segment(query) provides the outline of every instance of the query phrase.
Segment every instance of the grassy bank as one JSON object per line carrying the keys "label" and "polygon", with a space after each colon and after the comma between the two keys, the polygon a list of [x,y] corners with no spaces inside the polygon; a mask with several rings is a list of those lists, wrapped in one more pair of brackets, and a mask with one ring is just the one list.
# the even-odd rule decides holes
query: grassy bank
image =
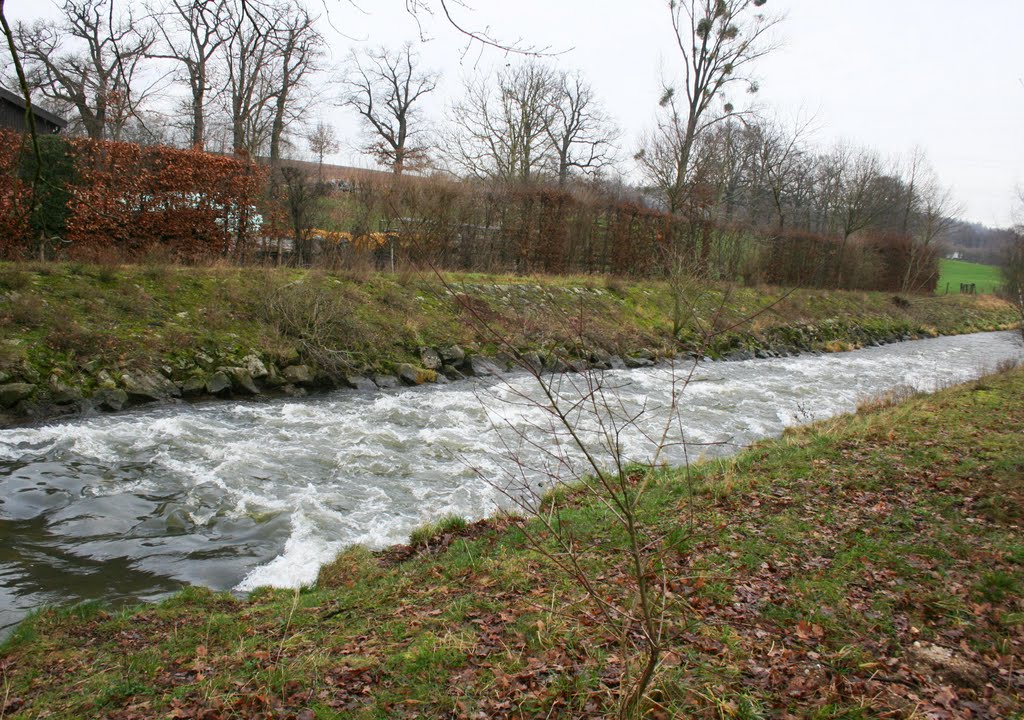
{"label": "grassy bank", "polygon": [[[675,543],[666,570],[671,580],[667,654],[648,700],[649,717],[761,718],[1020,717],[1024,704],[1024,442],[1024,371],[1018,369],[898,405],[881,402],[848,417],[788,432],[781,440],[761,443],[733,460],[699,465],[689,485],[675,470],[657,473],[643,509],[646,520],[671,534],[696,517],[695,530]],[[4,718],[202,718],[605,717],[613,710],[622,662],[622,644],[591,621],[593,608],[576,585],[526,542],[519,521],[501,520],[470,525],[454,522],[418,535],[419,545],[376,554],[353,548],[324,570],[316,588],[300,592],[264,591],[246,601],[193,589],[165,603],[112,614],[94,606],[41,614],[23,625],[0,652]],[[580,538],[599,550],[590,572],[601,583],[618,583],[628,576],[620,537],[603,506],[575,497],[571,519]]]}
{"label": "grassy bank", "polygon": [[[152,266],[94,266],[71,264],[0,265],[0,402],[8,420],[93,408],[114,409],[167,396],[243,395],[353,385],[353,376],[394,375],[403,363],[424,364],[422,349],[458,346],[470,355],[492,355],[498,349],[491,336],[481,332],[475,319],[486,318],[517,350],[538,352],[546,359],[587,360],[595,351],[617,355],[663,356],[697,349],[707,330],[719,332],[705,352],[714,357],[763,352],[845,349],[875,342],[1009,327],[1015,318],[1008,306],[990,297],[894,297],[886,294],[799,290],[787,295],[778,289],[739,289],[693,284],[675,288],[664,282],[631,282],[603,277],[546,277],[450,276],[448,288],[430,273],[339,275],[283,269]],[[437,377],[410,371],[413,381]]]}

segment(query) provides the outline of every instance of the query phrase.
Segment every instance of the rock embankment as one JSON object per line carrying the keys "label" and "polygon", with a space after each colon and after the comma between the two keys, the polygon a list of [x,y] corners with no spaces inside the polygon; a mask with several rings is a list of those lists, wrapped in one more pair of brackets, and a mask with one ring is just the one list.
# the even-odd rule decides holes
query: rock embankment
{"label": "rock embankment", "polygon": [[518,369],[549,373],[645,368],[673,358],[739,361],[835,351],[916,339],[936,334],[897,332],[825,323],[820,326],[810,325],[777,327],[760,337],[739,333],[724,335],[700,354],[681,345],[678,351],[646,348],[617,354],[601,348],[574,353],[558,346],[549,351],[500,352],[491,356],[457,345],[417,348],[418,362],[384,363],[374,371],[326,370],[296,351],[274,354],[251,351],[242,356],[217,357],[207,352],[199,352],[190,360],[153,368],[100,369],[94,376],[79,376],[77,385],[52,375],[46,382],[9,381],[0,384],[0,409],[3,421],[9,425],[62,416],[115,412],[150,403],[197,402],[218,399],[253,399],[286,396],[301,397],[312,393],[343,389],[366,392],[429,384],[444,384],[472,377],[494,377]]}

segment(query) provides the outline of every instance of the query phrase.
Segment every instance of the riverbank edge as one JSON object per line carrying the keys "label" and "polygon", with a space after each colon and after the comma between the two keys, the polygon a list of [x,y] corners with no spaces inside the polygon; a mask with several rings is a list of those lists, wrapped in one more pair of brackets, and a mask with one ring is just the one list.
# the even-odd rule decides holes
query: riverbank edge
{"label": "riverbank edge", "polygon": [[[115,412],[156,403],[296,397],[342,389],[369,391],[501,374],[525,363],[552,372],[643,367],[684,355],[736,360],[844,350],[935,336],[1012,329],[1014,318],[1009,306],[991,297],[891,297],[866,293],[735,289],[711,284],[687,288],[685,298],[665,283],[599,278],[517,278],[480,276],[351,278],[283,269],[247,276],[244,269],[225,270],[65,265],[0,265],[0,348],[0,427],[34,424],[54,419]],[[505,343],[495,342],[491,329],[507,335]],[[484,330],[481,319],[495,324]]]}
{"label": "riverbank edge", "polygon": [[[669,524],[686,519],[692,501],[709,534],[689,541],[685,561],[678,569],[686,610],[656,685],[658,704],[692,717],[736,715],[732,708],[810,715],[813,708],[835,718],[849,713],[943,710],[954,717],[981,707],[998,717],[1023,710],[1024,545],[1020,543],[1023,456],[1018,441],[1024,415],[1024,368],[1000,372],[932,394],[867,403],[857,413],[789,430],[779,439],[763,441],[733,458],[695,464],[685,482],[676,469],[659,474],[651,493],[652,517]],[[40,613],[22,624],[0,649],[8,720],[28,718],[44,706],[55,717],[225,717],[244,709],[297,718],[441,716],[453,687],[462,705],[454,716],[501,715],[502,702],[543,716],[552,709],[612,711],[620,644],[580,617],[544,608],[555,592],[571,611],[581,601],[568,578],[555,578],[508,518],[467,524],[450,521],[417,534],[416,544],[372,553],[354,547],[322,570],[317,586],[298,592],[264,590],[245,599],[191,588],[162,603],[110,613],[95,604]],[[608,529],[584,497],[575,518],[602,538]],[[609,580],[621,573],[622,555],[610,546],[594,572]]]}

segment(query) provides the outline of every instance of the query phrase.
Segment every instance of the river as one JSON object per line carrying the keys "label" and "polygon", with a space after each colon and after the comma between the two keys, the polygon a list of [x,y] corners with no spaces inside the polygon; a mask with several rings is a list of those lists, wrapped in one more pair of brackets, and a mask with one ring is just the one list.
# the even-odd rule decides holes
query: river
{"label": "river", "polygon": [[[537,469],[551,465],[548,413],[520,399],[539,396],[533,377],[512,373],[495,382],[479,380],[374,393],[341,392],[306,399],[168,405],[116,415],[104,415],[0,432],[0,635],[35,607],[95,599],[116,603],[159,598],[187,584],[245,591],[263,585],[293,587],[313,582],[320,567],[347,545],[360,543],[375,549],[404,541],[414,528],[448,513],[474,519],[491,514],[505,498],[497,485],[510,464],[505,446],[513,445],[522,465]],[[860,401],[903,387],[926,391],[971,379],[1003,361],[1023,358],[1019,334],[1003,332],[939,338],[826,355],[700,364],[682,395],[673,437],[684,434],[689,457],[729,453],[789,426],[853,411]],[[661,436],[674,388],[690,368],[663,367],[606,372],[602,379],[621,412],[645,410],[637,425],[622,435],[624,453],[641,462],[652,455],[651,436]],[[566,398],[574,397],[581,375],[556,378]],[[683,461],[683,446],[674,443],[663,460]],[[531,469],[526,480],[544,480]]]}

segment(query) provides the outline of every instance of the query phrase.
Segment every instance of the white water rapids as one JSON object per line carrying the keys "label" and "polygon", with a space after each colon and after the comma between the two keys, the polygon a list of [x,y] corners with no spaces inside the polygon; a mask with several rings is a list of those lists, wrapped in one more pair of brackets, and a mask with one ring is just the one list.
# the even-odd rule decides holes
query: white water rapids
{"label": "white water rapids", "polygon": [[[474,519],[491,514],[504,496],[491,484],[509,464],[491,424],[522,429],[543,448],[543,411],[514,401],[518,393],[536,393],[531,376],[516,373],[489,384],[478,381],[367,394],[346,391],[307,399],[177,405],[0,431],[0,630],[35,607],[92,598],[114,600],[154,598],[186,583],[245,591],[261,585],[293,587],[313,582],[320,567],[347,545],[358,543],[377,548],[405,541],[412,529],[448,513]],[[689,442],[728,444],[690,449],[690,454],[729,452],[795,424],[854,410],[860,401],[906,385],[923,391],[971,379],[1002,361],[1022,358],[1019,334],[989,333],[912,342],[830,355],[701,364],[682,398],[684,431]],[[625,436],[626,454],[641,462],[652,450],[640,431],[661,433],[673,378],[689,369],[658,368],[604,373],[626,408],[647,407],[639,429]],[[526,465],[542,464],[544,452],[525,443],[519,452]],[[669,461],[682,460],[678,446]]]}

